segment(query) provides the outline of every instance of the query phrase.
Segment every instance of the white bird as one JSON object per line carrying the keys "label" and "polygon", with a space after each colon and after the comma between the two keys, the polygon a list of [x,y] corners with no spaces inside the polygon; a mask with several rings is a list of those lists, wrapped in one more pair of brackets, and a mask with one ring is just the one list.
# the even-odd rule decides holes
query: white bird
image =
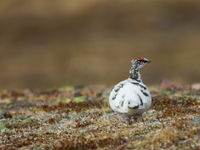
{"label": "white bird", "polygon": [[138,57],[138,58],[132,60],[131,63],[132,63],[131,68],[129,72],[130,75],[128,79],[125,80],[120,82],[116,85],[115,85],[110,94],[109,99],[109,103],[112,110],[124,116],[130,121],[131,116],[135,119],[137,119],[141,117],[143,113],[144,112],[150,108],[151,104],[151,97],[150,93],[147,88],[143,83],[141,79],[141,75],[140,73],[141,69],[145,64],[151,62],[147,59],[142,57]]}

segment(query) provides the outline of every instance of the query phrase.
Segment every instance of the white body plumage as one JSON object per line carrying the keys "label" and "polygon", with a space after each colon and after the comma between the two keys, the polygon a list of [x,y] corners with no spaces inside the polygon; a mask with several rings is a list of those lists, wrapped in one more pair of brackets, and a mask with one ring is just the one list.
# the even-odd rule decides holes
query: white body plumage
{"label": "white body plumage", "polygon": [[149,109],[151,105],[151,97],[150,93],[145,85],[134,80],[130,78],[128,78],[128,79],[121,82],[116,85],[113,89],[110,94],[109,101],[110,106],[112,109],[113,110],[120,113],[124,113],[130,116],[134,115],[138,115]]}
{"label": "white body plumage", "polygon": [[[149,91],[148,90],[148,89],[143,83],[141,79],[140,72],[140,68],[142,68],[146,62],[151,62],[145,58],[141,58],[141,57],[134,60],[132,62],[132,66],[130,72],[130,77],[127,79],[118,83],[119,84],[115,85],[110,94],[109,99],[109,104],[113,111],[120,113],[125,114],[128,116],[133,116],[135,117],[142,114],[144,112],[150,108],[151,104],[151,96]],[[138,60],[142,60],[145,62],[143,63],[142,63]]]}

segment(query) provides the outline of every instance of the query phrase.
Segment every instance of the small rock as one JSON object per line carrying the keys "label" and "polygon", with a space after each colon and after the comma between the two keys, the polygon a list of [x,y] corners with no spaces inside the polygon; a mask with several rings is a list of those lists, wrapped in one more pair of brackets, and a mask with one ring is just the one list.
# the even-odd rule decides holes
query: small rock
{"label": "small rock", "polygon": [[195,126],[200,126],[200,116],[198,117],[197,117],[191,121],[191,124]]}
{"label": "small rock", "polygon": [[174,87],[174,85],[173,81],[166,79],[164,79],[161,83],[161,87],[164,88],[170,88]]}
{"label": "small rock", "polygon": [[176,83],[176,84],[172,81],[168,79],[164,79],[161,83],[160,87],[161,85],[161,88],[172,89],[170,90],[177,89],[183,89],[183,85],[179,84]]}
{"label": "small rock", "polygon": [[155,127],[162,127],[162,123],[158,121],[156,121],[152,123],[152,126]]}
{"label": "small rock", "polygon": [[191,85],[191,88],[194,90],[200,90],[200,83],[195,83]]}
{"label": "small rock", "polygon": [[68,120],[72,119],[71,118],[71,117],[68,113],[66,116],[67,121]]}

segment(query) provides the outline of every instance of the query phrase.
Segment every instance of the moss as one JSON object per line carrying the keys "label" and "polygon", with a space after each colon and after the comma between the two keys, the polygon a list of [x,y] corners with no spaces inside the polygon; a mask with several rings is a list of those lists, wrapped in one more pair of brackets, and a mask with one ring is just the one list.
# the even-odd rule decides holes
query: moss
{"label": "moss", "polygon": [[60,91],[70,91],[70,92],[74,91],[75,88],[72,86],[67,86],[59,88]]}
{"label": "moss", "polygon": [[61,102],[62,103],[68,103],[72,100],[69,98],[60,98],[55,101],[59,103]]}
{"label": "moss", "polygon": [[31,118],[27,118],[23,120],[22,119],[22,123],[26,123],[24,124],[29,123],[33,121]]}
{"label": "moss", "polygon": [[12,132],[8,129],[10,128],[5,127],[7,126],[1,125],[0,126],[0,133],[8,132]]}
{"label": "moss", "polygon": [[83,102],[87,99],[86,98],[85,96],[79,96],[81,97],[76,97],[72,100],[77,103],[82,102]]}

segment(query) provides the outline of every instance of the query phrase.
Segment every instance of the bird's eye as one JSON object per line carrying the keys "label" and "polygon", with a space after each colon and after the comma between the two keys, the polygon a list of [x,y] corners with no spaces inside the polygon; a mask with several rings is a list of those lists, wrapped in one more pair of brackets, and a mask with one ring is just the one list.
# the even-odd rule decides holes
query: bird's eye
{"label": "bird's eye", "polygon": [[141,61],[145,61],[144,60],[140,58],[141,59],[136,59],[141,62]]}

